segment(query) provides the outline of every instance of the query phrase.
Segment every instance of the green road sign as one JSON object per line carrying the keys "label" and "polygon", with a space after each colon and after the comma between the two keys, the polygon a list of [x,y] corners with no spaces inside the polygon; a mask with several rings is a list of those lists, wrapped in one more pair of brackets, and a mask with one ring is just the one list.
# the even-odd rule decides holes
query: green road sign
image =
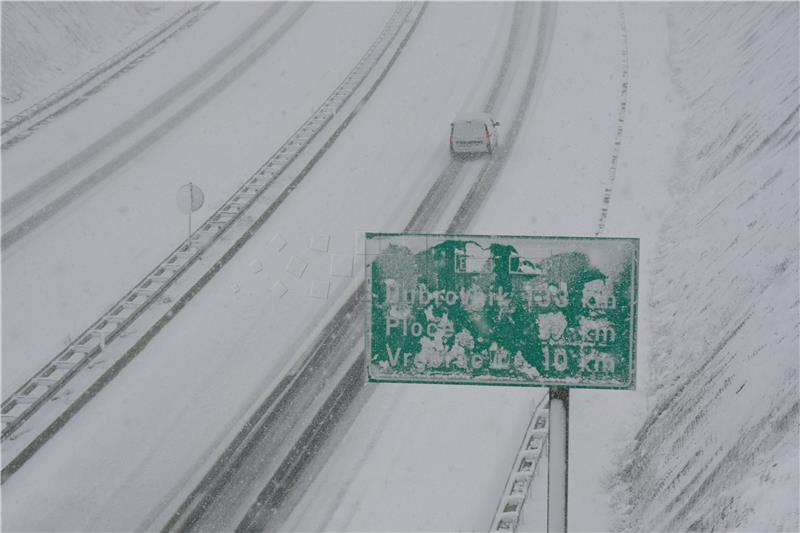
{"label": "green road sign", "polygon": [[369,381],[635,389],[635,364],[636,301],[639,239],[446,235],[366,233],[367,285],[369,289],[366,346]]}

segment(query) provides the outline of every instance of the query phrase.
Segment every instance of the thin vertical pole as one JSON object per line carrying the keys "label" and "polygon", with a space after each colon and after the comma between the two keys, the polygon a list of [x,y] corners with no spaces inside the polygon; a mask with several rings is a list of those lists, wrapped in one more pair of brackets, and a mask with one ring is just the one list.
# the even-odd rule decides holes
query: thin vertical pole
{"label": "thin vertical pole", "polygon": [[549,446],[548,457],[549,464],[548,475],[548,510],[547,529],[548,533],[566,533],[567,529],[568,489],[568,443],[569,388],[551,388],[549,406]]}
{"label": "thin vertical pole", "polygon": [[191,215],[193,207],[193,186],[191,182],[189,182],[189,195],[190,197],[188,213],[188,230],[187,243],[186,248],[187,252],[190,251],[191,239]]}

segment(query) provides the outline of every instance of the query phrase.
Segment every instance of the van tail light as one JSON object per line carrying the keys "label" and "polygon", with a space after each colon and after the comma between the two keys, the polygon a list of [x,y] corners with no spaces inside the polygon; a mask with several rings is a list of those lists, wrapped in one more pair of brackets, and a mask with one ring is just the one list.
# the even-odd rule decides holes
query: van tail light
{"label": "van tail light", "polygon": [[490,141],[491,135],[487,127],[485,125],[485,139],[488,143]]}

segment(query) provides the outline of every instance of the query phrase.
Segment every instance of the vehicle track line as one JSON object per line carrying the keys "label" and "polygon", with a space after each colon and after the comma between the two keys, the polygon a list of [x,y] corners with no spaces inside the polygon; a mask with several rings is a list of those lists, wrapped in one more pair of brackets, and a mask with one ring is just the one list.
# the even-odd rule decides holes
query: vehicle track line
{"label": "vehicle track line", "polygon": [[[290,17],[253,51],[231,68],[215,82],[142,138],[113,159],[79,181],[68,190],[2,235],[0,249],[3,250],[29,233],[97,184],[109,177],[112,173],[156,142],[211,100],[240,76],[278,41],[300,18],[311,4],[303,3]],[[267,21],[275,16],[284,4],[273,4],[233,41],[198,68],[142,110],[115,128],[107,135],[35,181],[2,203],[2,211],[7,214],[14,211],[64,179],[73,171],[116,143],[159,114],[214,71],[219,64],[231,56],[255,34],[259,32]]]}
{"label": "vehicle track line", "polygon": [[495,80],[489,96],[484,106],[484,111],[488,113],[494,112],[501,91],[505,84],[505,80],[508,76],[508,72],[513,56],[517,51],[521,33],[520,28],[523,19],[522,10],[518,3],[516,3],[512,15],[512,23],[509,32],[509,37],[498,74],[495,78]]}
{"label": "vehicle track line", "polygon": [[336,388],[313,418],[289,453],[288,457],[298,457],[304,460],[284,461],[275,474],[270,479],[243,520],[238,524],[235,530],[238,533],[253,531],[262,531],[266,529],[260,517],[265,509],[270,513],[270,505],[282,501],[292,489],[295,480],[302,472],[308,459],[319,451],[325,440],[349,406],[352,400],[364,386],[365,355],[363,351],[341,380]]}
{"label": "vehicle track line", "polygon": [[507,138],[499,149],[501,157],[492,158],[482,170],[479,176],[470,189],[448,228],[446,233],[459,233],[467,230],[470,222],[475,218],[506,163],[507,156],[515,144],[525,116],[529,108],[536,85],[538,73],[547,55],[552,38],[551,23],[550,19],[555,15],[549,4],[545,3],[542,6],[542,14],[537,32],[536,53],[524,87],[520,105]]}
{"label": "vehicle track line", "polygon": [[[466,160],[462,158],[453,158],[445,169],[441,172],[429,193],[417,209],[409,223],[409,228],[423,229],[425,224],[422,222],[429,212],[442,204],[446,195],[451,189],[456,177],[463,169]],[[521,33],[520,28],[523,9],[519,3],[515,3],[509,35],[503,55],[500,68],[483,109],[491,114],[494,110],[501,91],[504,87],[511,61],[518,47]]]}

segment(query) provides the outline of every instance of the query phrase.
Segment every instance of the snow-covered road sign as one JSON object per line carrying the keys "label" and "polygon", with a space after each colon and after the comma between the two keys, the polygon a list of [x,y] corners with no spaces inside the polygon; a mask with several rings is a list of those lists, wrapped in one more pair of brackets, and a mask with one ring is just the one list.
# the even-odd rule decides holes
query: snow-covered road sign
{"label": "snow-covered road sign", "polygon": [[180,187],[176,196],[176,203],[180,211],[185,214],[190,214],[196,211],[202,207],[204,203],[204,193],[200,188],[192,183],[188,183]]}
{"label": "snow-covered road sign", "polygon": [[366,233],[366,253],[368,297],[366,348],[369,381],[387,382],[443,383],[627,389],[635,389],[635,338],[639,240],[631,238],[532,237]]}

